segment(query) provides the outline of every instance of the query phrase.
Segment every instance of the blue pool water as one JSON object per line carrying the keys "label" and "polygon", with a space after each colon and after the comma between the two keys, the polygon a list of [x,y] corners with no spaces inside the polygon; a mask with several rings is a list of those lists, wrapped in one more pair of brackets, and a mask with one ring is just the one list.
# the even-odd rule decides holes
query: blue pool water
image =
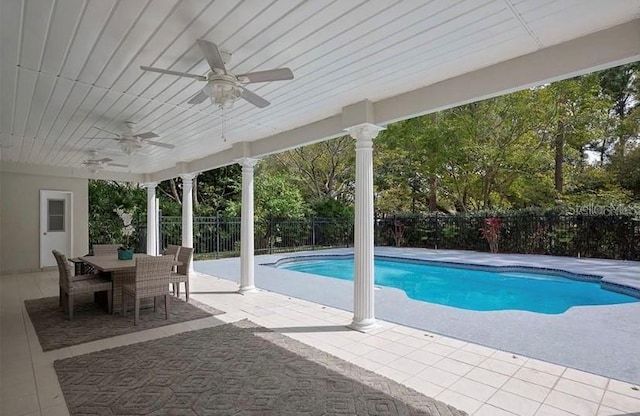
{"label": "blue pool water", "polygon": [[[560,314],[573,306],[586,305],[603,305],[636,302],[640,300],[633,297],[601,289],[599,283],[578,281],[554,275],[525,272],[498,272],[376,259],[375,264],[375,284],[382,286],[387,286],[401,289],[412,299],[465,309],[480,311],[511,310],[522,310],[548,314]],[[347,280],[353,280],[354,270],[354,259],[326,259],[295,261],[282,264],[278,267],[301,272]]]}

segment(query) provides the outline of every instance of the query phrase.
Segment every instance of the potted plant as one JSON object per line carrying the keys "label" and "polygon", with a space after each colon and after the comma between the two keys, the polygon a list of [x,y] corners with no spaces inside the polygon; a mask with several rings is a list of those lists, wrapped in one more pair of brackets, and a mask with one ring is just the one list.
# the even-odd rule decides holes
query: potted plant
{"label": "potted plant", "polygon": [[135,229],[132,224],[133,214],[128,212],[121,208],[117,208],[113,210],[115,211],[122,221],[124,226],[122,229],[122,233],[125,240],[123,245],[118,250],[118,259],[123,260],[129,260],[133,258],[133,249],[130,245],[130,238],[135,231]]}

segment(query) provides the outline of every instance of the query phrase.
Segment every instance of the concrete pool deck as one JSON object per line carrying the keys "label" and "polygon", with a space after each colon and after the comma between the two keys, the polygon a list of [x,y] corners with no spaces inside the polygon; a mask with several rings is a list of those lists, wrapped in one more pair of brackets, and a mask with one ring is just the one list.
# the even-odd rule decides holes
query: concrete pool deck
{"label": "concrete pool deck", "polygon": [[[401,290],[385,287],[377,287],[375,304],[377,317],[384,320],[440,334],[497,349],[633,383],[640,384],[640,302],[628,304],[574,307],[562,314],[550,315],[521,311],[502,311],[480,312],[427,303],[411,299]],[[529,255],[493,254],[463,251],[376,247],[375,255],[497,266],[523,266],[556,269],[576,273],[601,275],[609,281],[640,286],[640,262],[636,262]],[[328,250],[256,256],[255,269],[256,287],[352,312],[353,284],[349,281],[328,278],[266,266],[283,258],[294,256],[351,254],[353,249],[334,249]],[[239,282],[239,258],[195,262],[195,270]]]}

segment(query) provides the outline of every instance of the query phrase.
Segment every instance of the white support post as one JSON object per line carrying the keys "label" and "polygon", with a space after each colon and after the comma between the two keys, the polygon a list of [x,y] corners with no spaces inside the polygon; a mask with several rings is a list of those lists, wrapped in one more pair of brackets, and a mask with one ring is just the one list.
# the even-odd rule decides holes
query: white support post
{"label": "white support post", "polygon": [[241,279],[239,293],[248,293],[256,291],[254,280],[254,191],[253,187],[254,171],[254,167],[258,159],[246,157],[236,161],[242,166],[242,194],[241,217]]}
{"label": "white support post", "polygon": [[156,253],[160,254],[162,251],[161,242],[160,240],[162,236],[161,231],[161,224],[160,205],[160,201],[158,197],[156,197],[155,200],[156,223],[157,224],[156,229],[157,236],[156,241],[156,245],[155,247]]}
{"label": "white support post", "polygon": [[369,332],[378,326],[374,314],[374,242],[373,167],[373,140],[383,128],[373,124],[367,123],[346,129],[350,135],[356,139],[356,176],[355,199],[354,255],[355,265],[354,288],[354,315],[353,320],[349,327],[360,332]]}
{"label": "white support post", "polygon": [[147,182],[142,185],[147,189],[147,235],[146,250],[148,255],[152,255],[154,256],[158,254],[157,249],[158,244],[156,231],[158,226],[157,221],[156,191],[157,182]]}
{"label": "white support post", "polygon": [[[198,175],[195,173],[181,174],[183,187],[182,204],[182,240],[181,245],[185,247],[193,248],[193,179]],[[189,271],[193,272],[193,261],[191,261],[189,265]]]}

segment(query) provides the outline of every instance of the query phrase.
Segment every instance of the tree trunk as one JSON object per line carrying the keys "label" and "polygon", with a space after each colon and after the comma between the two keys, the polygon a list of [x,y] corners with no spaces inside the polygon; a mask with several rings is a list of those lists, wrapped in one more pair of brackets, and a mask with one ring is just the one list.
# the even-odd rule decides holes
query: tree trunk
{"label": "tree trunk", "polygon": [[437,177],[433,176],[429,178],[429,210],[430,212],[434,212],[438,210],[437,201]]}
{"label": "tree trunk", "polygon": [[560,196],[563,192],[563,172],[564,150],[564,145],[565,127],[564,123],[561,122],[559,131],[556,136],[555,143],[555,189]]}
{"label": "tree trunk", "polygon": [[171,178],[169,181],[170,183],[170,187],[172,195],[175,201],[181,204],[182,204],[182,201],[177,189],[175,182],[175,179]]}
{"label": "tree trunk", "polygon": [[198,177],[196,174],[193,179],[193,189],[192,193],[193,199],[193,206],[196,207],[199,205],[198,196]]}

